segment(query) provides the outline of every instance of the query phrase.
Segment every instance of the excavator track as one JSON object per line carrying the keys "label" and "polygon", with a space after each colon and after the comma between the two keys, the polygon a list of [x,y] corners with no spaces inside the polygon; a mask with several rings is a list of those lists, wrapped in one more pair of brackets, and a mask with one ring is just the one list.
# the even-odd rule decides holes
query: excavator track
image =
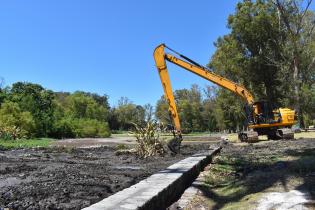
{"label": "excavator track", "polygon": [[287,128],[282,128],[284,129],[278,129],[278,134],[281,140],[282,139],[294,139],[294,133],[291,129]]}
{"label": "excavator track", "polygon": [[280,128],[282,129],[270,130],[268,134],[268,139],[272,140],[293,139],[294,139],[294,133],[291,129],[287,128]]}
{"label": "excavator track", "polygon": [[238,135],[238,137],[241,142],[245,142],[252,143],[258,142],[258,133],[254,131],[243,131],[245,132],[240,132]]}

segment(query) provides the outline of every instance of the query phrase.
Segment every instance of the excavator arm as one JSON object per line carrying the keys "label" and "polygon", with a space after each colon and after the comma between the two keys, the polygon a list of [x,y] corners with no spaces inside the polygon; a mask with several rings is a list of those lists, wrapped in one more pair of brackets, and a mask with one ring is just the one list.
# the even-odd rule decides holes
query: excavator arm
{"label": "excavator arm", "polygon": [[[175,102],[170,80],[166,63],[168,61],[181,67],[201,77],[222,87],[238,95],[243,99],[249,104],[252,104],[254,101],[252,94],[248,90],[242,86],[226,78],[220,76],[214,73],[207,68],[182,55],[171,49],[164,44],[160,44],[154,51],[154,57],[164,91],[165,98],[169,105],[169,111],[172,117],[175,127],[176,132],[179,136],[181,133],[180,120],[178,114]],[[165,53],[165,48],[177,54],[180,58],[175,57],[174,55]]]}
{"label": "excavator arm", "polygon": [[[281,108],[273,110],[274,114],[270,116],[268,105],[263,101],[255,102],[252,94],[244,87],[228,79],[216,74],[206,67],[203,66],[166,46],[165,44],[160,44],[154,51],[154,57],[164,91],[165,97],[169,105],[169,110],[175,126],[174,133],[175,136],[174,141],[170,141],[169,148],[174,152],[179,151],[180,143],[182,139],[181,132],[180,121],[177,110],[169,76],[166,63],[168,61],[193,73],[230,91],[241,97],[248,105],[249,109],[248,111],[249,123],[248,127],[252,130],[249,131],[243,131],[239,133],[239,140],[247,142],[254,142],[258,141],[258,135],[266,135],[271,139],[276,139],[295,138],[290,128],[295,122],[295,111],[287,108]],[[165,48],[177,55],[178,57],[172,54],[165,53]]]}

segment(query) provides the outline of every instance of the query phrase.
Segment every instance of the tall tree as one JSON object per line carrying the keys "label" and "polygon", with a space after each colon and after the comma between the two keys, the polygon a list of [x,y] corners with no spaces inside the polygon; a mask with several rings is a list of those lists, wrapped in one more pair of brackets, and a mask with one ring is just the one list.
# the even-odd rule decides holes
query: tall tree
{"label": "tall tree", "polygon": [[149,104],[145,104],[143,107],[145,111],[145,117],[144,117],[146,122],[148,122],[152,120],[153,120],[154,110],[153,106],[152,105],[148,103]]}
{"label": "tall tree", "polygon": [[217,88],[213,86],[206,86],[203,91],[204,93],[204,99],[202,102],[202,104],[203,110],[201,114],[204,122],[203,130],[207,130],[211,132],[218,130],[220,129],[218,127],[219,125],[218,121],[221,120],[216,117],[217,110],[218,111],[216,108],[216,104]]}
{"label": "tall tree", "polygon": [[31,113],[34,119],[36,127],[36,136],[47,136],[51,131],[53,123],[53,117],[54,107],[53,103],[54,95],[52,91],[44,89],[43,87],[37,84],[18,82],[13,84],[10,93],[10,100],[14,102],[19,103],[18,104],[22,111],[27,111]]}
{"label": "tall tree", "polygon": [[[278,10],[278,17],[280,30],[284,31],[287,35],[284,45],[284,61],[283,65],[288,71],[288,73],[292,75],[293,95],[294,106],[298,113],[299,113],[301,126],[304,127],[303,114],[303,103],[301,99],[302,95],[302,86],[309,84],[308,86],[314,82],[314,72],[315,56],[313,51],[312,53],[312,44],[314,37],[315,18],[314,14],[308,10],[313,0],[302,1],[304,0],[273,0],[274,3]],[[309,74],[313,71],[313,77]]]}
{"label": "tall tree", "polygon": [[[174,91],[174,96],[177,107],[178,112],[181,123],[181,127],[183,132],[201,131],[207,130],[207,123],[205,117],[206,116],[204,108],[203,97],[202,92],[198,85],[193,84],[190,89],[182,89]],[[169,114],[168,109],[168,105],[165,99],[163,97],[157,102],[155,114],[157,119],[167,125],[172,124],[172,120]]]}
{"label": "tall tree", "polygon": [[283,88],[281,81],[282,76],[277,66],[271,64],[268,58],[271,57],[277,60],[281,60],[281,44],[285,34],[278,28],[277,14],[277,10],[271,2],[259,0],[254,2],[247,0],[237,5],[235,14],[229,16],[228,21],[228,27],[231,29],[231,33],[223,37],[219,38],[215,45],[217,49],[209,65],[214,71],[235,81],[243,84],[254,93],[256,100],[266,100],[273,103],[274,107],[280,104],[283,93]]}
{"label": "tall tree", "polygon": [[145,109],[141,106],[133,103],[126,97],[121,97],[119,101],[118,100],[118,105],[115,109],[115,115],[117,116],[117,120],[119,125],[119,129],[122,130],[127,130],[133,127],[132,123],[135,123],[140,125],[144,124],[145,120]]}
{"label": "tall tree", "polygon": [[174,124],[173,123],[173,122],[170,115],[169,111],[169,107],[167,101],[166,101],[164,96],[160,96],[162,97],[157,101],[155,108],[155,116],[157,120],[160,120],[158,121],[166,126]]}
{"label": "tall tree", "polygon": [[[314,40],[314,14],[308,10],[311,1],[293,0],[288,1],[274,0],[259,0],[255,1],[245,0],[242,2],[238,3],[234,14],[229,16],[228,23],[228,27],[232,30],[229,34],[219,38],[215,44],[217,49],[210,62],[209,65],[214,71],[235,81],[242,84],[254,94],[256,100],[267,100],[274,107],[285,106],[294,107],[299,113],[303,112],[302,108],[304,103],[301,99],[301,88],[303,83],[309,89],[314,80],[314,67],[315,59],[312,50],[312,40]],[[303,10],[302,5],[306,5]]]}

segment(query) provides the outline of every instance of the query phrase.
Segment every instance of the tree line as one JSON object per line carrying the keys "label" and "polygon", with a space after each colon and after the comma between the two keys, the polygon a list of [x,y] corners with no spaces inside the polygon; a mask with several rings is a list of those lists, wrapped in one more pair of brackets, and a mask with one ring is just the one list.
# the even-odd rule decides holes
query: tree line
{"label": "tree line", "polygon": [[117,107],[110,107],[107,95],[78,91],[73,93],[63,92],[54,92],[45,88],[40,85],[26,82],[17,82],[10,87],[0,88],[0,138],[8,139],[41,137],[64,138],[99,137],[109,137],[112,131],[125,130],[130,130],[134,123],[141,125],[154,118],[153,113],[153,107],[149,104],[142,106],[134,104],[127,97],[122,97],[118,102]]}
{"label": "tree line", "polygon": [[[216,49],[207,66],[216,73],[243,85],[252,92],[256,100],[263,100],[271,102],[273,107],[285,107],[294,108],[298,113],[300,126],[304,127],[314,124],[315,116],[315,39],[314,35],[315,21],[314,11],[309,10],[312,0],[294,0],[290,1],[282,0],[244,0],[236,5],[235,12],[229,16],[227,26],[231,31],[227,34],[218,38],[215,44]],[[163,96],[159,99],[154,107],[149,104],[143,106],[135,104],[125,97],[120,98],[117,106],[111,107],[108,102],[108,96],[79,91],[72,93],[50,91],[37,84],[17,82],[10,87],[0,88],[0,138],[40,137],[44,136],[58,138],[83,137],[107,137],[114,131],[131,129],[134,123],[141,125],[150,120],[155,119],[165,125],[173,124],[168,112],[168,106]],[[212,86],[202,87],[194,85],[189,89],[176,90],[174,94],[180,116],[183,132],[207,131],[240,130],[245,126],[244,104],[239,97],[223,89]]]}

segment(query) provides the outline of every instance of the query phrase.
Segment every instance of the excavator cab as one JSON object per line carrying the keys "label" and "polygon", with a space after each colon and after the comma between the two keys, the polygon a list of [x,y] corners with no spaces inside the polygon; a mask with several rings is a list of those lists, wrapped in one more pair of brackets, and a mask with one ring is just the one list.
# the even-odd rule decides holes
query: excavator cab
{"label": "excavator cab", "polygon": [[280,119],[279,116],[280,113],[275,113],[272,108],[272,107],[269,102],[263,101],[259,101],[257,102],[252,103],[254,104],[249,104],[245,105],[245,111],[248,125],[260,124],[269,123],[273,123],[279,120]]}
{"label": "excavator cab", "polygon": [[272,140],[283,139],[290,139],[294,138],[294,134],[291,130],[292,125],[296,122],[297,117],[295,111],[287,108],[283,108],[273,109],[273,106],[269,103],[265,101],[259,101],[252,104],[247,104],[245,107],[246,116],[247,120],[247,126],[253,131],[247,132],[241,132],[239,135],[240,140],[249,142],[257,140],[256,136],[261,135],[267,135],[268,139],[274,139]]}

